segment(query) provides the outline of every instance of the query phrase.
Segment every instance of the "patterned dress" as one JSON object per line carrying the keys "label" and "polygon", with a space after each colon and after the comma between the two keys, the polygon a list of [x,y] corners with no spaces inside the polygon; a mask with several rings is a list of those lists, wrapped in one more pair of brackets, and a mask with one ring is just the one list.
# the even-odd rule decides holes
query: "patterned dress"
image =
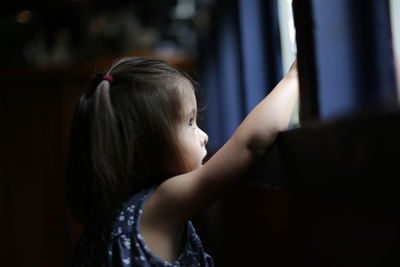
{"label": "patterned dress", "polygon": [[76,247],[76,256],[74,262],[74,266],[139,266],[154,267],[165,266],[172,267],[183,266],[187,267],[198,266],[214,266],[212,258],[208,254],[204,252],[201,241],[196,232],[191,222],[188,221],[186,229],[186,239],[184,248],[180,256],[173,262],[167,262],[155,256],[144,242],[139,231],[139,220],[147,197],[152,193],[152,189],[147,189],[135,195],[124,204],[118,214],[113,224],[111,231],[105,231],[101,233],[92,231],[89,228],[84,231]]}

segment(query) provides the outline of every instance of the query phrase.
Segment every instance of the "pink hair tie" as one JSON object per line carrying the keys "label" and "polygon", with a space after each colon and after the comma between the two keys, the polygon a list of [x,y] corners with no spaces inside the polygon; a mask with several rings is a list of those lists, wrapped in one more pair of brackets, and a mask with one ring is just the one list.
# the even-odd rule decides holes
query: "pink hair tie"
{"label": "pink hair tie", "polygon": [[112,76],[108,75],[104,75],[102,78],[102,80],[106,80],[107,81],[111,84],[113,81],[113,80]]}

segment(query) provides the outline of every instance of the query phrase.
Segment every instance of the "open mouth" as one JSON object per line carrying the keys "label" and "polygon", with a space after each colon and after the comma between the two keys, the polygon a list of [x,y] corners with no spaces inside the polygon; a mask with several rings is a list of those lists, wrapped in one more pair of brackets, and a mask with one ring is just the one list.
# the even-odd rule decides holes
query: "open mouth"
{"label": "open mouth", "polygon": [[203,158],[202,163],[201,161],[201,165],[203,165],[207,162],[209,158],[207,152],[206,153],[206,154]]}

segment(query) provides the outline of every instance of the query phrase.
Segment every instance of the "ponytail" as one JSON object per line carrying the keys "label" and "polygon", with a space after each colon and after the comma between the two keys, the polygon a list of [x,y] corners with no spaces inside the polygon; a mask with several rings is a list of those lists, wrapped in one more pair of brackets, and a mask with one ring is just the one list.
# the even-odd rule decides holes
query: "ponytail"
{"label": "ponytail", "polygon": [[129,187],[126,179],[121,179],[121,176],[127,175],[122,172],[127,167],[123,163],[121,144],[121,137],[118,129],[118,125],[110,97],[110,81],[106,80],[102,80],[95,89],[92,95],[82,96],[77,104],[72,126],[70,144],[69,174],[70,188],[70,203],[75,216],[84,224],[89,224],[93,226],[101,226],[108,221],[118,207],[118,203],[122,202],[126,194],[121,194],[121,187],[127,192]]}
{"label": "ponytail", "polygon": [[113,109],[110,98],[110,82],[103,80],[97,87],[94,96],[94,111],[91,115],[90,137],[91,149],[91,157],[93,160],[93,164],[94,170],[101,182],[110,186],[116,187],[116,178],[120,166],[116,166],[116,163],[120,162],[122,157],[120,148],[121,142]]}

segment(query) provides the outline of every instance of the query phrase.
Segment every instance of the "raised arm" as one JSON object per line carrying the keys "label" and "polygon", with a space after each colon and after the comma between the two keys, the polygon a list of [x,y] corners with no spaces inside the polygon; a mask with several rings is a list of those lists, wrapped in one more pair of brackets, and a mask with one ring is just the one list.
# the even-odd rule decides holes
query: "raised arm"
{"label": "raised arm", "polygon": [[299,90],[297,68],[297,61],[295,61],[287,74],[279,83],[250,113],[235,132],[232,138],[234,142],[241,146],[245,146],[249,153],[255,156],[263,155],[273,142],[279,133],[287,128],[296,103],[298,98]]}
{"label": "raised arm", "polygon": [[242,177],[255,161],[267,151],[279,133],[287,128],[297,100],[299,92],[297,73],[297,65],[295,61],[288,73],[279,83],[268,96],[263,99],[248,115],[225,145],[210,158],[203,166],[191,172],[171,178],[159,186],[148,201],[147,208],[152,211],[147,213],[146,218],[155,223],[162,221],[162,224],[167,224],[170,220],[172,225],[183,223],[213,203],[233,184]]}

